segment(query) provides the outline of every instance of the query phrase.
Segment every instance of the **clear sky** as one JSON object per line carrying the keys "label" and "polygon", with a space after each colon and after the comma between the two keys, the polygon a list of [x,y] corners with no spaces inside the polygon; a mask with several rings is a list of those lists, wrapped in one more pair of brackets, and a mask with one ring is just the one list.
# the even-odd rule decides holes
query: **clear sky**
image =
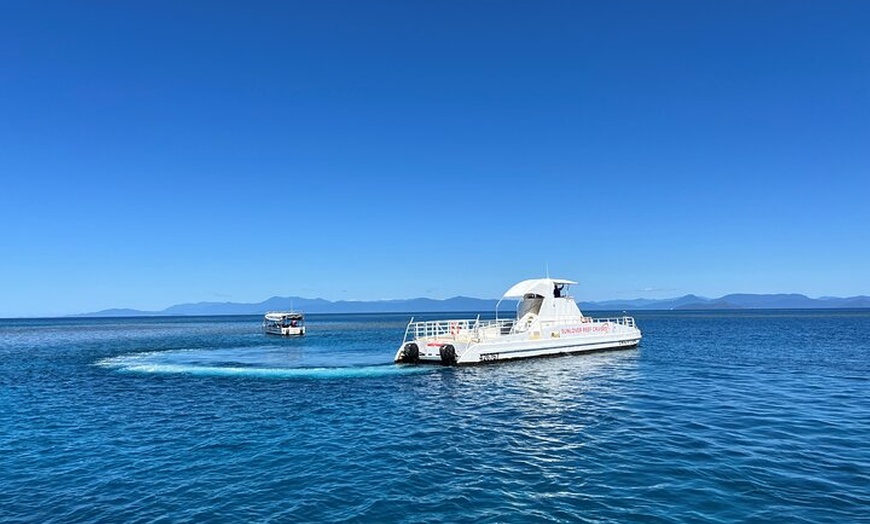
{"label": "clear sky", "polygon": [[495,298],[520,279],[549,275],[581,281],[572,291],[578,300],[790,292],[816,296],[870,294],[870,1],[453,1],[337,2],[259,1],[2,2],[0,15],[0,317],[63,315],[119,307],[155,310],[179,303],[206,301],[258,302],[275,295],[346,300],[465,296]]}

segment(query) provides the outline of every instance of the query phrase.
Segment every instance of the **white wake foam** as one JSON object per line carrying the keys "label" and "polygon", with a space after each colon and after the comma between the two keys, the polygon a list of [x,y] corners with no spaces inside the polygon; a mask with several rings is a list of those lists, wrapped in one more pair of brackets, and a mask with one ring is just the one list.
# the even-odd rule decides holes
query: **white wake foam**
{"label": "white wake foam", "polygon": [[307,378],[316,379],[361,378],[380,377],[431,372],[434,368],[405,366],[388,363],[369,365],[292,367],[276,367],[266,358],[261,366],[249,355],[240,363],[238,358],[224,364],[215,365],[215,361],[206,350],[176,350],[164,352],[147,352],[124,355],[103,359],[95,363],[97,366],[122,372],[150,374],[180,374],[198,376],[274,378],[281,379]]}

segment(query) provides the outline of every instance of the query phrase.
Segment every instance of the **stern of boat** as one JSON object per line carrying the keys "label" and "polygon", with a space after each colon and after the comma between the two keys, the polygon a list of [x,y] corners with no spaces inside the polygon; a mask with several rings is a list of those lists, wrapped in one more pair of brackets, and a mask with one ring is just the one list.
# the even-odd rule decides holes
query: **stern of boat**
{"label": "stern of boat", "polygon": [[398,349],[394,358],[394,363],[411,364],[431,364],[452,366],[463,363],[462,356],[470,345],[474,343],[479,319],[448,320],[416,322],[412,318],[407,327],[402,344]]}

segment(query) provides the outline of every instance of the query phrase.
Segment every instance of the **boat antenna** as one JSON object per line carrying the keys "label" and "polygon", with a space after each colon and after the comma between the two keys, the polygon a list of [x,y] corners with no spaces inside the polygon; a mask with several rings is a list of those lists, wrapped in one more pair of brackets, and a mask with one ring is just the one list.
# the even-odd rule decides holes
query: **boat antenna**
{"label": "boat antenna", "polygon": [[548,279],[550,278],[548,262],[545,263],[546,276]]}

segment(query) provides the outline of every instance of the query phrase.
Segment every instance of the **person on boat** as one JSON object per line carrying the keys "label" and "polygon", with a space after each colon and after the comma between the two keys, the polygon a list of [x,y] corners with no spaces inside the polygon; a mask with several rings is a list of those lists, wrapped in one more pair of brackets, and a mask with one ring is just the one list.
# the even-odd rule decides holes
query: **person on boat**
{"label": "person on boat", "polygon": [[564,285],[565,284],[555,284],[554,287],[554,296],[555,298],[559,298],[562,296],[562,292]]}

